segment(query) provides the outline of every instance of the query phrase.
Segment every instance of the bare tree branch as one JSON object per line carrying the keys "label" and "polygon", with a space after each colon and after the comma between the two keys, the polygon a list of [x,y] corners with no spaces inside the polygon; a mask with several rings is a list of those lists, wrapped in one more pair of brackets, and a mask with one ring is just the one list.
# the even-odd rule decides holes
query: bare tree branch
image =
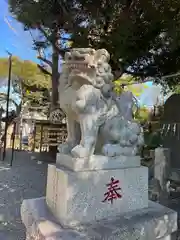
{"label": "bare tree branch", "polygon": [[41,31],[49,42],[52,44],[59,54],[64,56],[65,52],[69,51],[71,48],[66,48],[64,49],[60,48],[60,46],[52,42],[51,38],[50,37],[43,28],[43,27],[40,26],[42,25],[38,25],[39,32],[40,31]]}
{"label": "bare tree branch", "polygon": [[44,68],[42,67],[44,66],[42,66],[38,64],[37,63],[38,68],[45,74],[51,76],[52,76],[52,73],[51,73],[47,70]]}
{"label": "bare tree branch", "polygon": [[[7,94],[5,93],[0,93],[0,101],[7,101]],[[19,106],[15,101],[16,100],[14,100],[11,98],[10,97],[9,101],[14,104],[16,108]]]}
{"label": "bare tree branch", "polygon": [[52,62],[49,60],[39,55],[39,56],[36,57],[40,60],[41,60],[47,64],[52,68]]}

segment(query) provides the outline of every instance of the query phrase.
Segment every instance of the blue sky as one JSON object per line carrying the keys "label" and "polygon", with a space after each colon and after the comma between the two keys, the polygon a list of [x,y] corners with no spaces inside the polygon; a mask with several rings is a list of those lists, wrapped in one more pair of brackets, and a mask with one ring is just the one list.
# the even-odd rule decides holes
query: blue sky
{"label": "blue sky", "polygon": [[[14,19],[8,11],[8,5],[5,0],[0,0],[0,30],[1,34],[0,43],[0,57],[6,57],[8,56],[6,52],[6,50],[19,57],[22,59],[27,60],[31,60],[36,62],[38,61],[36,57],[36,51],[33,50],[32,47],[33,42],[29,32],[24,32],[23,27],[23,26]],[[158,86],[152,85],[152,83],[147,83],[148,87],[143,93],[140,98],[140,102],[144,105],[151,106],[155,103],[157,98],[160,94],[160,87]],[[8,23],[3,19],[7,19],[10,25],[8,27]]]}
{"label": "blue sky", "polygon": [[[12,18],[10,13],[8,11],[8,5],[5,0],[0,0],[0,30],[1,34],[0,43],[0,57],[5,57],[7,56],[6,49],[14,55],[18,56],[23,59],[29,59],[35,61],[37,61],[36,57],[36,53],[32,48],[32,39],[29,33],[30,32],[24,32],[22,25]],[[12,28],[12,29],[11,29],[5,21],[4,18],[6,18],[10,24]],[[14,33],[13,29],[15,29]]]}

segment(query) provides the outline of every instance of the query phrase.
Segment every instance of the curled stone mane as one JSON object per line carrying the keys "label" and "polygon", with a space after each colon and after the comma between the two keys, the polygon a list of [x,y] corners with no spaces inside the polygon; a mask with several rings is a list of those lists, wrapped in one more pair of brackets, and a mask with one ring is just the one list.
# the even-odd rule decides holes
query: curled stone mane
{"label": "curled stone mane", "polygon": [[[73,63],[70,63],[78,66],[79,63],[83,64],[82,65],[80,70],[82,71],[82,72],[86,70],[85,67],[83,70],[83,65],[84,61],[82,60],[76,60],[77,58],[75,57],[70,60],[70,56],[74,56],[76,53],[79,57],[79,55],[84,54],[89,52],[90,56],[88,60],[88,64],[90,64],[95,72],[94,77],[93,75],[94,81],[88,83],[94,86],[96,88],[101,90],[106,84],[111,85],[112,81],[114,77],[111,70],[111,67],[108,62],[109,62],[110,56],[108,52],[104,49],[102,49],[95,51],[88,49],[86,51],[82,51],[84,50],[83,48],[80,52],[79,49],[74,49],[70,52],[66,53],[64,63],[62,67],[62,71],[60,79],[68,86],[69,68],[68,62],[70,61]],[[90,58],[91,56],[92,54],[92,59]]]}
{"label": "curled stone mane", "polygon": [[111,69],[110,65],[106,62],[99,62],[101,63],[97,64],[96,75],[96,80],[94,86],[94,87],[102,89],[101,88],[106,84],[111,84],[114,77],[111,71]]}

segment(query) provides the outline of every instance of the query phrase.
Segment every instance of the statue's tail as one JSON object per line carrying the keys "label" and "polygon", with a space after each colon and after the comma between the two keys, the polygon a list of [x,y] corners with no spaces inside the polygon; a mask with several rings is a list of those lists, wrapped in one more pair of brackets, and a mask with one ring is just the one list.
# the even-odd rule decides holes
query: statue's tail
{"label": "statue's tail", "polygon": [[137,116],[138,115],[140,110],[140,106],[138,102],[138,100],[134,95],[133,98],[134,102],[133,100],[134,104],[134,105],[136,109],[135,108],[134,116]]}

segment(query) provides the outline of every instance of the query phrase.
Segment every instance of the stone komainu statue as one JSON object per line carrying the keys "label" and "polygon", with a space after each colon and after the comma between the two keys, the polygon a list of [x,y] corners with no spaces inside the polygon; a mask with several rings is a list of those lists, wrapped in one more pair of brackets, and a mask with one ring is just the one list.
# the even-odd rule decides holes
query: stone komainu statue
{"label": "stone komainu statue", "polygon": [[124,100],[122,98],[118,101],[112,91],[112,84],[113,76],[109,62],[110,57],[108,52],[104,49],[96,50],[89,48],[81,48],[77,49],[72,49],[71,52],[66,53],[61,75],[59,81],[59,95],[60,107],[65,111],[67,119],[67,123],[68,137],[66,143],[60,145],[58,150],[62,153],[71,154],[75,157],[88,157],[95,154],[105,155],[111,157],[123,155],[130,156],[136,155],[138,150],[139,146],[143,144],[143,134],[140,125],[132,119],[126,118],[127,114],[123,112],[132,101],[131,97]]}

